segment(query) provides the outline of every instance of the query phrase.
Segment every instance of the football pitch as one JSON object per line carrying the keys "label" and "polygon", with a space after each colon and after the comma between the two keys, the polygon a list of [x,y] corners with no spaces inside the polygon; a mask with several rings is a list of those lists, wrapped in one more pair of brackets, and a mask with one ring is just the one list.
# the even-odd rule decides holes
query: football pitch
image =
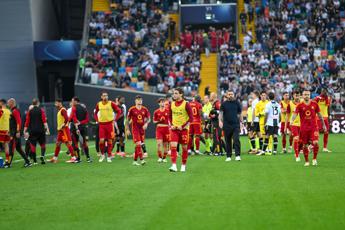
{"label": "football pitch", "polygon": [[[330,135],[329,147],[333,153],[320,153],[317,167],[304,168],[304,160],[296,164],[293,154],[270,156],[256,156],[247,154],[248,142],[246,138],[242,138],[242,162],[225,162],[225,157],[192,156],[188,159],[187,172],[170,173],[168,169],[171,163],[157,163],[155,140],[147,140],[147,148],[150,156],[145,166],[131,166],[132,159],[116,157],[112,163],[98,163],[94,147],[90,148],[94,160],[91,164],[84,162],[72,165],[64,162],[67,158],[66,153],[61,153],[59,163],[34,166],[28,169],[22,169],[23,162],[14,163],[12,169],[0,169],[0,229],[143,229],[322,229],[342,229],[345,225],[345,153],[344,144],[345,135]],[[126,148],[127,152],[133,152],[133,143],[128,140]],[[52,153],[54,146],[50,144],[46,153]]]}

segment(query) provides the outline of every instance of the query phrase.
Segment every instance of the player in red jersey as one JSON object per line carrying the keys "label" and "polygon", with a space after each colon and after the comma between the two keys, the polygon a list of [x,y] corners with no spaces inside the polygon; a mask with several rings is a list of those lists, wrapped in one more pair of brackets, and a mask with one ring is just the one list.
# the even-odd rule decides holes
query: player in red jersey
{"label": "player in red jersey", "polygon": [[[314,99],[316,103],[318,103],[323,119],[327,129],[327,132],[329,129],[329,110],[331,102],[331,97],[328,96],[328,94],[327,89],[322,89],[321,94]],[[323,152],[332,152],[327,148],[328,142],[328,138],[329,134],[330,133],[326,132],[324,133],[323,134]],[[322,132],[322,124],[320,119],[318,119],[318,123],[319,131]]]}
{"label": "player in red jersey", "polygon": [[[287,112],[289,104],[290,104],[289,95],[289,93],[288,92],[284,92],[283,95],[283,99],[280,103],[281,111],[281,124],[280,129],[282,136],[282,153],[286,153],[286,142],[287,130],[291,129],[290,128],[289,118],[291,113],[289,113]],[[290,135],[289,139],[290,149],[289,147],[289,152],[291,152],[293,137],[292,139],[292,135]]]}
{"label": "player in red jersey", "polygon": [[61,146],[62,143],[66,144],[68,150],[71,155],[71,159],[65,162],[70,163],[77,163],[77,159],[74,152],[72,145],[72,141],[69,126],[68,128],[69,119],[67,114],[67,110],[63,107],[62,100],[60,99],[56,99],[55,104],[55,106],[58,112],[57,115],[57,128],[58,132],[57,137],[55,151],[54,156],[48,161],[52,163],[57,163],[58,156],[60,152]]}
{"label": "player in red jersey", "polygon": [[[146,148],[144,144],[145,138],[145,131],[147,128],[151,120],[150,117],[150,113],[148,109],[144,106],[143,105],[143,101],[141,96],[137,95],[135,98],[135,106],[132,106],[128,111],[126,126],[127,135],[131,135],[129,127],[129,124],[131,124],[132,133],[134,144],[135,142],[135,147],[134,160],[133,165],[137,166],[146,164],[145,163],[142,148],[144,148],[144,152],[146,152]],[[141,161],[141,164],[137,163],[138,157]]]}
{"label": "player in red jersey", "polygon": [[192,113],[191,108],[188,102],[183,99],[183,90],[180,88],[175,88],[173,94],[174,101],[171,104],[171,109],[170,107],[171,115],[171,133],[170,131],[171,139],[171,157],[172,165],[169,170],[172,172],[176,172],[177,170],[176,162],[177,158],[177,144],[179,143],[182,148],[182,159],[181,172],[186,172],[186,164],[188,156],[188,140],[189,134],[188,136],[189,125],[192,120]]}
{"label": "player in red jersey", "polygon": [[[285,133],[291,132],[290,133],[290,137],[293,137],[293,145],[295,156],[296,162],[300,162],[299,152],[303,147],[303,145],[299,138],[300,134],[300,119],[298,115],[295,120],[292,122],[290,122],[290,127],[286,126],[285,129]],[[294,91],[292,95],[293,95],[293,100],[291,100],[287,108],[286,114],[288,122],[290,120],[292,112],[296,110],[297,105],[301,102],[300,99],[300,92],[298,91]]]}
{"label": "player in red jersey", "polygon": [[[167,162],[166,157],[168,153],[168,147],[170,140],[170,132],[169,128],[170,120],[169,122],[170,117],[170,113],[169,109],[165,107],[165,100],[164,98],[160,98],[159,100],[158,98],[159,109],[155,110],[154,112],[153,119],[153,123],[157,125],[156,128],[157,153],[159,158],[158,161],[160,163],[164,162],[165,163]],[[162,146],[163,148],[163,155],[162,152]]]}
{"label": "player in red jersey", "polygon": [[196,154],[200,154],[200,137],[202,133],[201,121],[202,111],[202,105],[198,102],[198,98],[200,101],[200,96],[195,96],[191,102],[189,102],[192,112],[192,121],[190,125],[189,132],[189,139],[188,152],[190,155],[192,151],[194,138],[195,138],[195,152]]}
{"label": "player in red jersey", "polygon": [[308,158],[309,151],[308,146],[310,144],[314,145],[313,146],[313,159],[312,163],[315,167],[317,164],[317,156],[319,148],[318,142],[319,136],[316,115],[321,119],[322,125],[324,132],[328,132],[327,131],[325,124],[322,118],[322,114],[320,113],[320,109],[318,105],[315,101],[310,100],[310,90],[303,90],[303,99],[304,101],[297,105],[297,106],[290,121],[293,123],[298,114],[300,117],[301,123],[300,134],[300,138],[303,144],[303,151],[305,159],[305,166],[310,166]]}
{"label": "player in red jersey", "polygon": [[[103,92],[101,96],[101,101],[97,103],[94,113],[94,117],[96,121],[99,125],[99,146],[101,153],[100,157],[99,162],[103,162],[105,158],[105,141],[107,144],[107,151],[108,155],[107,158],[107,162],[112,163],[112,150],[113,140],[115,139],[115,135],[114,126],[118,132],[117,120],[123,115],[121,109],[113,102],[108,100],[108,93]],[[116,113],[115,122],[114,119],[114,113]]]}

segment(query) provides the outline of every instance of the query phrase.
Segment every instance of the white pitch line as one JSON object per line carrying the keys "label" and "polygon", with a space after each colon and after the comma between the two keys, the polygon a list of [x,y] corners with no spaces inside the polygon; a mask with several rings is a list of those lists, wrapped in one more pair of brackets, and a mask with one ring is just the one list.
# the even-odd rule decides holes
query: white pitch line
{"label": "white pitch line", "polygon": [[[12,162],[16,163],[20,162],[25,160],[24,159],[19,159]],[[44,156],[52,156],[55,154],[53,153],[49,153]],[[90,148],[95,147],[95,145],[89,145],[91,146],[87,146]],[[61,151],[58,153],[62,153],[66,151]]]}

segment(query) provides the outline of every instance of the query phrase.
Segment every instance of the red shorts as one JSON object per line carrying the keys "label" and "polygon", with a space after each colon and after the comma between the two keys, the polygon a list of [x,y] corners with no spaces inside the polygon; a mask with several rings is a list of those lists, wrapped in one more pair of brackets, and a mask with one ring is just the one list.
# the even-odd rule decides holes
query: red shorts
{"label": "red shorts", "polygon": [[68,127],[64,127],[64,128],[58,131],[57,138],[57,142],[61,142],[65,143],[73,141],[71,139],[70,131]]}
{"label": "red shorts", "polygon": [[188,144],[189,138],[189,133],[188,129],[184,129],[182,130],[171,130],[170,132],[171,142],[178,142],[180,144],[184,145]]}
{"label": "red shorts", "polygon": [[201,123],[193,123],[195,124],[191,124],[189,128],[189,135],[200,135],[202,134],[202,130]]}
{"label": "red shorts", "polygon": [[318,133],[317,129],[313,129],[315,130],[300,130],[300,139],[302,143],[306,145],[307,144],[312,143],[314,141],[318,141],[319,137],[319,131]]}
{"label": "red shorts", "polygon": [[10,141],[10,139],[9,132],[7,131],[2,131],[1,129],[0,134],[0,143],[5,143]]}
{"label": "red shorts", "polygon": [[[283,134],[285,133],[285,122],[281,122],[280,132]],[[288,122],[287,125],[287,130],[290,130],[290,122]]]}
{"label": "red shorts", "polygon": [[298,137],[300,134],[300,126],[296,126],[292,125],[293,126],[290,126],[291,133],[293,137]]}
{"label": "red shorts", "polygon": [[[324,122],[327,130],[329,131],[330,126],[329,128],[329,122],[328,118],[324,118]],[[323,128],[321,120],[318,120],[318,124],[319,132],[323,132]]]}
{"label": "red shorts", "polygon": [[132,134],[134,143],[140,142],[144,143],[145,139],[145,130],[143,129],[134,128],[134,130],[132,127]]}
{"label": "red shorts", "polygon": [[170,140],[170,133],[169,128],[168,126],[164,127],[159,127],[159,125],[156,129],[156,139],[159,140],[163,140],[163,142],[169,142]]}
{"label": "red shorts", "polygon": [[112,122],[109,123],[99,124],[99,139],[101,139],[110,140],[115,138],[115,135],[114,126]]}

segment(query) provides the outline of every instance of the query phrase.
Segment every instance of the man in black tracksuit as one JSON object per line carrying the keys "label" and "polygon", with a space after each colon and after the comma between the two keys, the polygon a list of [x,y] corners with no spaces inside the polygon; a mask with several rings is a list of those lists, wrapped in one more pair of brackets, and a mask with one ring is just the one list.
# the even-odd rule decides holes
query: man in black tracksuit
{"label": "man in black tracksuit", "polygon": [[45,164],[46,141],[46,135],[50,135],[49,130],[45,113],[43,109],[39,107],[39,103],[38,99],[33,99],[32,106],[32,108],[27,112],[25,124],[24,129],[24,135],[26,140],[27,138],[30,144],[31,153],[31,157],[34,161],[34,163],[37,163],[36,156],[36,149],[37,141],[40,145],[41,149],[41,164]]}
{"label": "man in black tracksuit", "polygon": [[222,132],[221,128],[219,126],[219,110],[218,110],[215,108],[213,108],[210,112],[209,117],[210,117],[212,136],[213,134],[213,144],[211,148],[211,152],[216,156],[224,154],[223,153],[223,149]]}
{"label": "man in black tracksuit", "polygon": [[118,96],[116,100],[116,103],[121,110],[124,115],[122,116],[117,120],[118,132],[116,136],[116,147],[117,145],[116,153],[122,155],[120,156],[124,156],[125,154],[125,117],[127,113],[125,103],[125,98],[122,96]]}
{"label": "man in black tracksuit", "polygon": [[242,109],[239,101],[235,99],[234,92],[229,90],[227,93],[227,100],[222,103],[220,109],[219,122],[219,126],[223,129],[225,138],[227,155],[226,161],[231,161],[232,147],[234,146],[236,158],[235,157],[236,162],[241,160],[240,155],[240,142],[239,138],[241,121],[242,117],[241,116]]}

